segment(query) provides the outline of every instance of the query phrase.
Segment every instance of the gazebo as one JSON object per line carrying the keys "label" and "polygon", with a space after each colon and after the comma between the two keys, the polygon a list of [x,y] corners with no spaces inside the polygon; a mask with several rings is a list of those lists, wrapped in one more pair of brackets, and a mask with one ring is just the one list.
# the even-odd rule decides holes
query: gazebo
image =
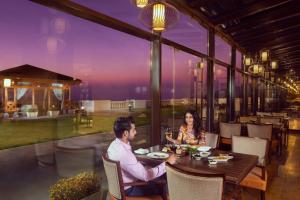
{"label": "gazebo", "polygon": [[61,110],[70,108],[71,98],[71,86],[76,85],[81,83],[81,80],[68,76],[37,67],[27,64],[19,66],[0,71],[1,91],[1,96],[2,106],[4,111],[9,113],[30,108],[31,109],[37,110],[41,113],[46,112],[50,110]]}

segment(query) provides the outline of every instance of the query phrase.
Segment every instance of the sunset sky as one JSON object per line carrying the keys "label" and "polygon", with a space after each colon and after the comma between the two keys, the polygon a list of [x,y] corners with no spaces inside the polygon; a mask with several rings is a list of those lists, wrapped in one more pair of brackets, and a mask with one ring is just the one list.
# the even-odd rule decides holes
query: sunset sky
{"label": "sunset sky", "polygon": [[[27,64],[46,69],[81,79],[88,85],[90,94],[88,98],[97,99],[122,99],[131,98],[144,99],[149,98],[149,83],[150,77],[149,73],[150,45],[149,41],[143,40],[67,14],[42,6],[26,0],[7,0],[1,2],[0,13],[0,23],[1,27],[0,34],[0,70]],[[163,95],[166,99],[172,96],[172,69],[175,62],[176,74],[176,84],[177,92],[175,96],[179,98],[188,97],[191,77],[191,70],[200,59],[187,53],[176,51],[173,63],[173,49],[163,45],[163,58],[162,69]],[[207,34],[205,29],[186,16],[181,15],[179,22],[171,29],[165,32],[162,36],[207,54]],[[139,10],[131,4],[129,0],[116,0],[112,1],[106,0],[76,0],[76,2],[146,30],[138,19]],[[230,62],[230,47],[217,37],[216,42],[216,56],[226,62]]]}

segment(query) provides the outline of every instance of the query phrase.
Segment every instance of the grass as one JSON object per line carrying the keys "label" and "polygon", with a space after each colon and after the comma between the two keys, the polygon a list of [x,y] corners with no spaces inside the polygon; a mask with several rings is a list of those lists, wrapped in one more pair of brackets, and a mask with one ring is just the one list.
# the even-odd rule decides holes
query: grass
{"label": "grass", "polygon": [[[4,149],[44,142],[52,140],[57,140],[72,137],[89,134],[105,132],[112,132],[113,124],[116,118],[120,116],[132,115],[136,122],[136,126],[142,126],[150,124],[150,110],[140,110],[133,112],[117,112],[97,113],[90,117],[92,121],[92,127],[87,126],[87,119],[83,118],[79,121],[73,116],[65,117],[42,119],[18,120],[6,120],[0,121],[0,149]],[[186,107],[180,106],[174,108],[175,117],[182,117],[184,112],[186,111]],[[163,117],[168,117],[172,116],[173,111],[171,107],[163,107],[161,113]]]}

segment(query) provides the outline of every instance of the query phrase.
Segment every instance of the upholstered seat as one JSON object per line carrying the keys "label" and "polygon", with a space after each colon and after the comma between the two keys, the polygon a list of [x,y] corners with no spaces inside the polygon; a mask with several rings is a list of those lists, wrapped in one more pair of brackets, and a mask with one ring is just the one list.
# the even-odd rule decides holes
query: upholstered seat
{"label": "upholstered seat", "polygon": [[243,186],[248,187],[249,187],[260,190],[265,191],[266,191],[267,181],[267,171],[263,171],[263,168],[259,167],[254,167],[256,168],[252,169],[250,173],[244,178],[240,184]]}
{"label": "upholstered seat", "polygon": [[123,183],[123,179],[122,179],[120,163],[117,161],[110,160],[107,156],[105,152],[102,156],[104,167],[105,172],[107,177],[109,194],[110,196],[110,200],[120,200],[118,199],[127,200],[162,200],[162,197],[158,195],[147,196],[139,197],[130,197],[125,195],[124,185],[125,186],[135,186],[139,185],[140,186],[145,185],[148,183],[140,181],[136,182],[128,183]]}
{"label": "upholstered seat", "polygon": [[238,190],[236,190],[236,187],[233,187],[233,190],[226,190],[226,195],[224,195],[223,187],[227,188],[224,183],[224,174],[204,174],[188,172],[178,169],[174,165],[167,164],[166,168],[167,172],[169,195],[171,200],[193,200],[195,199],[199,200],[203,199],[207,200],[212,199],[217,200],[226,199],[230,199],[236,195],[234,194],[238,194]]}
{"label": "upholstered seat", "polygon": [[257,166],[251,170],[251,172],[241,181],[240,185],[246,187],[257,189],[261,191],[261,198],[263,199],[265,198],[265,194],[267,183],[267,170],[266,172],[265,167],[267,156],[268,144],[269,144],[268,140],[259,138],[251,138],[247,137],[233,136],[232,141],[232,148],[233,152],[240,153],[255,155],[259,157],[259,161]]}
{"label": "upholstered seat", "polygon": [[225,123],[221,122],[220,125],[220,137],[221,135],[220,142],[223,144],[232,144],[231,139],[233,135],[237,135],[237,136],[241,135],[241,124],[235,123]]}
{"label": "upholstered seat", "polygon": [[213,148],[217,148],[218,146],[219,139],[219,135],[214,133],[205,133],[206,145],[211,147]]}
{"label": "upholstered seat", "polygon": [[277,151],[280,155],[281,151],[281,137],[272,137],[272,124],[247,124],[248,136],[251,137],[257,137],[269,140],[271,142],[270,149],[270,150],[275,149],[277,149]]}

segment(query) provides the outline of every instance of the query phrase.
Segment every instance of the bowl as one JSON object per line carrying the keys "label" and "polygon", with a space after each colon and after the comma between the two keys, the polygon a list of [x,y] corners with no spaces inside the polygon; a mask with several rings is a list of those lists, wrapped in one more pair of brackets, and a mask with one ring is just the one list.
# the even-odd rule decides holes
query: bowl
{"label": "bowl", "polygon": [[207,157],[212,153],[205,151],[201,152],[200,151],[200,156],[203,157]]}
{"label": "bowl", "polygon": [[200,146],[200,148],[199,146],[197,150],[201,152],[206,152],[210,150],[212,148],[209,146]]}

